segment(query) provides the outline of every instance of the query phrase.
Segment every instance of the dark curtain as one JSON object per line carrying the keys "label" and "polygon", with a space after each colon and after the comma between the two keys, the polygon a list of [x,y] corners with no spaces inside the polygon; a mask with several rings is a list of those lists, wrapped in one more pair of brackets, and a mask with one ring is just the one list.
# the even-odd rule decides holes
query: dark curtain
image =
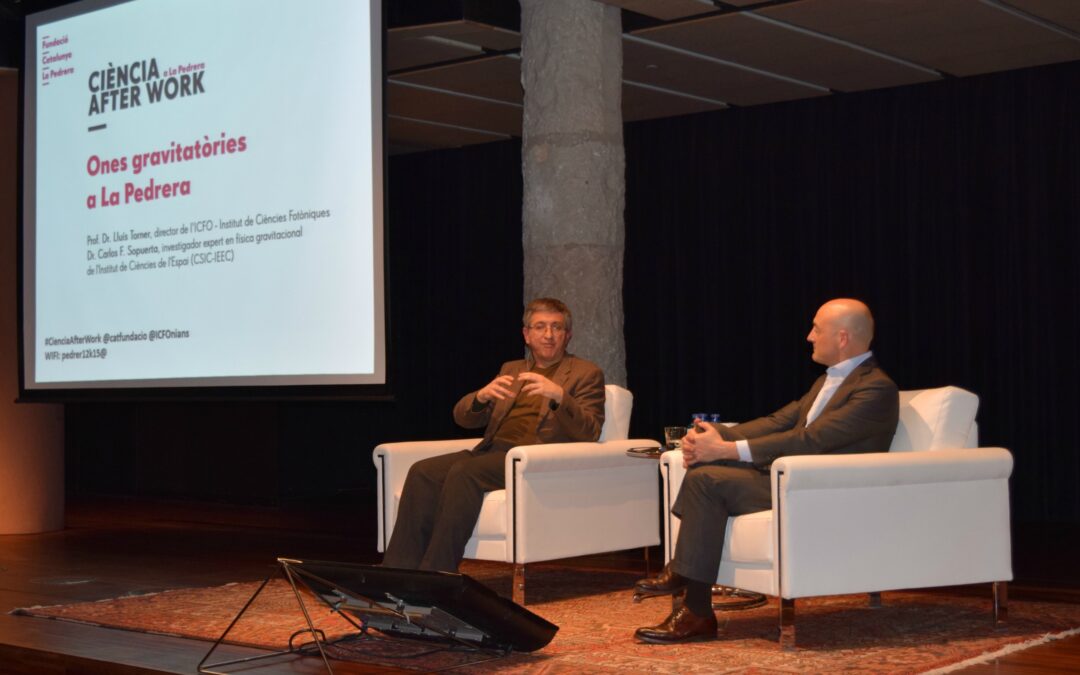
{"label": "dark curtain", "polygon": [[867,301],[878,324],[873,351],[903,390],[955,384],[979,394],[981,444],[1008,447],[1015,455],[1013,490],[1015,520],[1080,520],[1080,462],[1077,445],[1078,371],[1077,341],[1080,229],[1080,64],[1075,63],[937,83],[628,125],[627,134],[627,231],[625,295],[629,384],[635,395],[633,433],[656,438],[665,424],[684,423],[693,412],[717,412],[732,421],[765,414],[803,393],[822,369],[811,362],[804,339],[817,306],[831,297],[853,296]]}

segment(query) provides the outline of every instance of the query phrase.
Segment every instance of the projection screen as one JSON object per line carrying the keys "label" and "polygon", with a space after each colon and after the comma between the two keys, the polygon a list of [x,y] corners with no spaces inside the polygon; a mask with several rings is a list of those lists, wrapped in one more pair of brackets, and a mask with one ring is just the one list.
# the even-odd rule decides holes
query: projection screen
{"label": "projection screen", "polygon": [[22,267],[22,396],[30,399],[91,391],[291,391],[383,391],[386,384],[381,0],[132,0],[125,2],[86,0],[27,17],[23,120]]}

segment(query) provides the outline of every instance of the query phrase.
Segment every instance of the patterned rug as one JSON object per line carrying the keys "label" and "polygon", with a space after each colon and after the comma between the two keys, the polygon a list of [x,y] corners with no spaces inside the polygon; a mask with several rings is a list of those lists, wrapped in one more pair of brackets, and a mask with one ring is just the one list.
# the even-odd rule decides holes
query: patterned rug
{"label": "patterned rug", "polygon": [[[451,667],[466,672],[551,673],[803,673],[807,672],[902,673],[945,672],[958,666],[1080,632],[1080,605],[1011,601],[1007,631],[991,630],[989,598],[958,597],[939,593],[897,592],[883,594],[882,608],[870,608],[865,595],[810,599],[797,602],[797,651],[781,652],[775,643],[776,601],[756,609],[719,613],[722,630],[718,640],[669,646],[638,644],[631,638],[635,627],[659,623],[670,608],[670,601],[661,597],[633,605],[629,591],[636,574],[544,564],[528,571],[529,609],[561,627],[551,644],[535,653],[518,653],[480,664],[491,654],[434,649],[432,644],[374,638],[348,639],[334,646],[331,655],[337,659],[426,671]],[[186,589],[96,602],[15,610],[15,614],[81,622],[100,626],[210,640],[216,640],[260,585],[253,581],[214,588]],[[285,580],[273,579],[230,632],[230,642],[277,649],[287,646],[290,636],[306,626],[295,597]],[[467,561],[462,571],[508,597],[511,583],[509,566]],[[306,603],[316,625],[332,638],[356,634],[356,629],[309,596]]]}

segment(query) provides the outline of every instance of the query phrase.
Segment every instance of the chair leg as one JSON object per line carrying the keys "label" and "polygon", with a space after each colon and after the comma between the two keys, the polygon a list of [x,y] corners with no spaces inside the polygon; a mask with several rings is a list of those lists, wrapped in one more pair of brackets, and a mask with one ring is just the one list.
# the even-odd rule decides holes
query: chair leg
{"label": "chair leg", "polygon": [[781,597],[779,600],[779,646],[784,651],[795,651],[795,600]]}
{"label": "chair leg", "polygon": [[882,604],[881,592],[870,592],[869,595],[869,607],[876,609],[881,608]]}
{"label": "chair leg", "polygon": [[993,625],[996,630],[1005,630],[1007,627],[1008,609],[1007,607],[1008,603],[1007,582],[994,582],[992,586],[993,590]]}
{"label": "chair leg", "polygon": [[525,606],[525,565],[515,563],[513,567],[512,598],[513,602],[521,606]]}
{"label": "chair leg", "polygon": [[645,572],[645,577],[647,578],[651,576],[651,564],[649,547],[643,547],[644,558]]}

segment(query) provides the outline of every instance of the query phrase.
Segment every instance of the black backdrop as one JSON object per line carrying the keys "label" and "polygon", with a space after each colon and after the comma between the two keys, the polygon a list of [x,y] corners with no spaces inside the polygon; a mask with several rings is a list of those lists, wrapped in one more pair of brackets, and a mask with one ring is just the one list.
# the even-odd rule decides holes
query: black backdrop
{"label": "black backdrop", "polygon": [[874,353],[903,390],[954,384],[979,393],[981,445],[1002,445],[1014,451],[1014,517],[1021,520],[1076,521],[1080,516],[1080,461],[1077,449],[1078,370],[1077,321],[1080,279],[1080,63],[1066,65],[634,125],[628,127],[626,323],[628,370],[637,406],[634,420],[656,435],[664,421],[683,421],[689,412],[719,412],[734,421],[770,411],[803,392],[822,369],[813,365],[804,339],[816,307],[830,297],[851,295],[868,301],[879,323]]}
{"label": "black backdrop", "polygon": [[[692,411],[720,412],[729,420],[767,412],[803,392],[818,372],[803,341],[816,306],[832,296],[851,295],[867,300],[879,321],[874,350],[902,389],[957,384],[980,394],[981,444],[1008,446],[1017,458],[1013,482],[1014,520],[1080,522],[1080,462],[1077,445],[1078,369],[1077,341],[1080,231],[1080,62],[938,83],[633,124],[626,128],[627,174],[625,305],[629,387],[636,393],[632,434],[656,438],[664,424],[682,423]],[[379,441],[467,434],[453,427],[449,409],[459,395],[488,381],[502,360],[520,355],[521,262],[520,145],[506,143],[396,157],[390,161],[389,238],[391,370],[395,403],[70,404],[67,409],[69,490],[75,494],[108,493],[278,503],[348,494],[365,501],[374,482],[369,450]]]}

